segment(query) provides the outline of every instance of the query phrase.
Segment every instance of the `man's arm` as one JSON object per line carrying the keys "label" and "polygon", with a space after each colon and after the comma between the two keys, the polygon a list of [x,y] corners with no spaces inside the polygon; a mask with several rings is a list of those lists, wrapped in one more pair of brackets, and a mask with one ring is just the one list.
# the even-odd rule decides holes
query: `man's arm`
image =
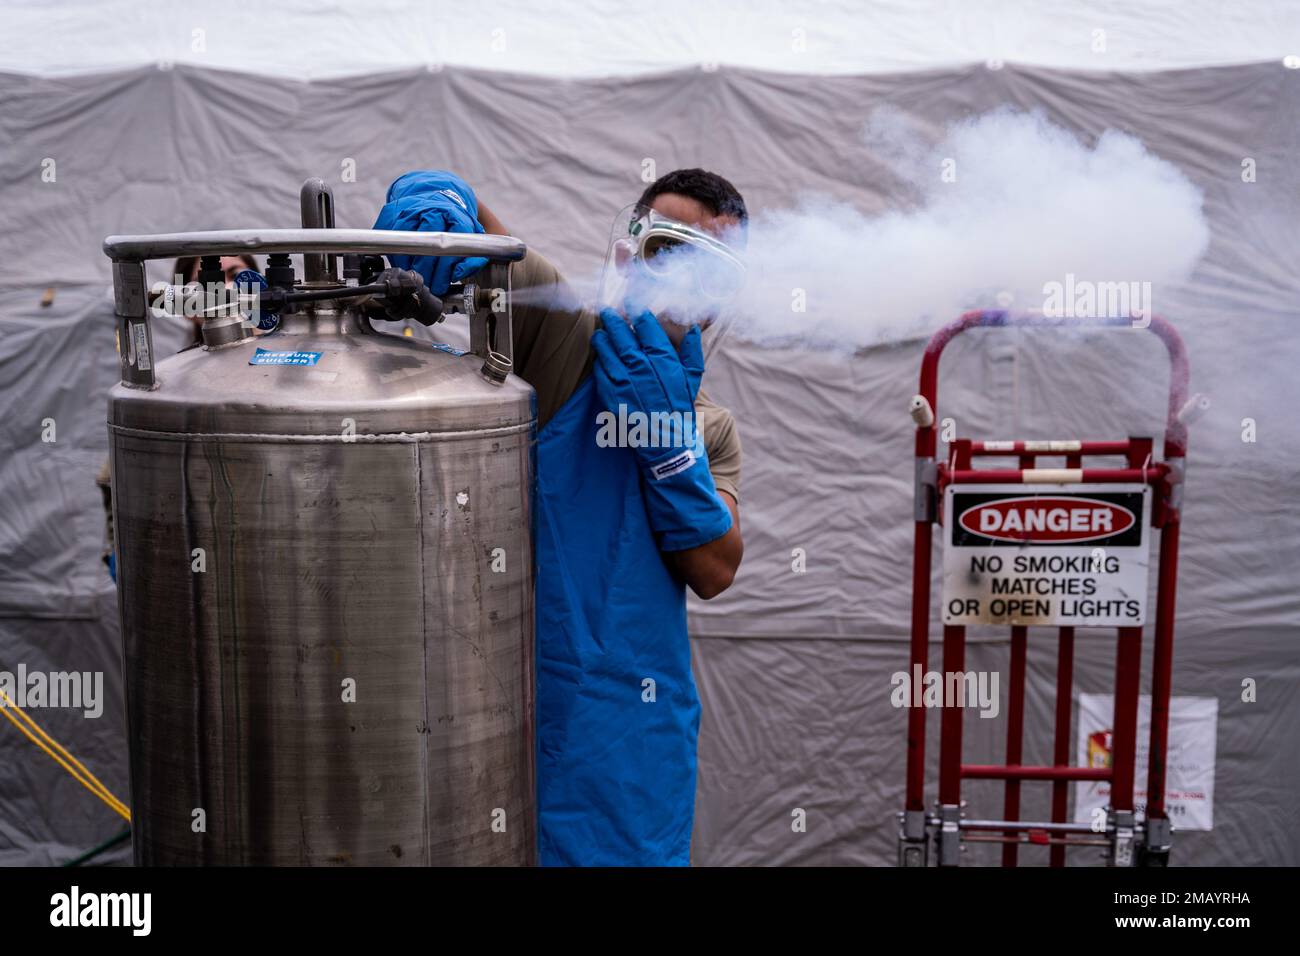
{"label": "man's arm", "polygon": [[709,600],[726,590],[732,583],[743,556],[743,541],[740,526],[738,504],[727,492],[719,490],[718,494],[732,513],[732,526],[723,536],[699,547],[679,551],[661,552],[670,569],[702,599]]}
{"label": "man's arm", "polygon": [[[594,313],[584,307],[579,297],[558,272],[537,250],[530,248],[524,260],[512,264],[510,280],[514,291],[512,333],[514,372],[537,391],[538,428],[539,432],[568,400],[590,371],[593,359],[589,338],[597,324]],[[488,234],[509,235],[509,228],[479,199],[478,220]]]}
{"label": "man's arm", "polygon": [[478,220],[488,234],[507,235],[510,234],[499,218],[493,213],[479,199],[478,204]]}
{"label": "man's arm", "polygon": [[[732,583],[743,556],[743,541],[740,528],[738,504],[734,497],[724,491],[718,491],[719,496],[727,506],[732,516],[732,526],[723,536],[699,547],[678,551],[661,552],[670,570],[693,590],[701,599],[708,600],[725,591]],[[509,235],[509,231],[501,220],[479,199],[478,204],[478,220],[488,234]]]}

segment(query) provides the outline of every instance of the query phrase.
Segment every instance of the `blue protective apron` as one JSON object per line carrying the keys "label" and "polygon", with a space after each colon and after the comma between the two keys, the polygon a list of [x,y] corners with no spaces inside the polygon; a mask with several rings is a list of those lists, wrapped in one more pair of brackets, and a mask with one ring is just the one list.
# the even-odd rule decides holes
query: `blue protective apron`
{"label": "blue protective apron", "polygon": [[597,416],[602,407],[590,376],[539,434],[537,461],[537,699],[539,854],[542,865],[688,865],[695,795],[696,748],[700,708],[691,670],[684,587],[665,567],[647,518],[634,451],[596,445]]}

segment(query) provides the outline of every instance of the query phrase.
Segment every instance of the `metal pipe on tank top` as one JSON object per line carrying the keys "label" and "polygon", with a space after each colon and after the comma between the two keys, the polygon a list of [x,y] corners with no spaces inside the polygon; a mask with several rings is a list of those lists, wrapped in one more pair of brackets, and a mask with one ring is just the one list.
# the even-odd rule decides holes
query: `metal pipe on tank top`
{"label": "metal pipe on tank top", "polygon": [[[324,181],[318,178],[311,178],[304,182],[300,191],[301,224],[304,229],[335,228],[334,206],[332,192]],[[318,253],[308,253],[303,256],[305,284],[337,283],[334,256]]]}

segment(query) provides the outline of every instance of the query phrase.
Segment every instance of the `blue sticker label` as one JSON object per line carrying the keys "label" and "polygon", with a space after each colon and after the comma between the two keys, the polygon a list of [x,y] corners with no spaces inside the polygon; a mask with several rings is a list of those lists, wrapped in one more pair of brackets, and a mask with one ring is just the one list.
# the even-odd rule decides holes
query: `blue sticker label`
{"label": "blue sticker label", "polygon": [[455,348],[447,344],[434,342],[430,344],[432,348],[457,356],[462,356],[468,353],[464,350]]}
{"label": "blue sticker label", "polygon": [[258,348],[255,353],[250,359],[250,365],[274,365],[313,366],[317,364],[323,354],[319,352],[287,351],[272,351]]}

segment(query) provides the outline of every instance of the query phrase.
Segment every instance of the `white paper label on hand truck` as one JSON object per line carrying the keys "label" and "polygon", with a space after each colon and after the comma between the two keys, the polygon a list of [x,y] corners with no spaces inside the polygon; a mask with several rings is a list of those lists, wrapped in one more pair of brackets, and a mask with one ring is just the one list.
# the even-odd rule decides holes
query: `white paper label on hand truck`
{"label": "white paper label on hand truck", "polygon": [[[1177,830],[1212,830],[1216,757],[1218,699],[1202,697],[1171,697],[1169,703],[1165,811]],[[1078,722],[1076,732],[1076,766],[1093,768],[1112,768],[1113,694],[1078,694]],[[1137,820],[1145,819],[1148,789],[1151,695],[1140,695],[1136,731],[1134,808]],[[1075,783],[1075,823],[1093,823],[1110,801],[1110,781],[1083,781]]]}
{"label": "white paper label on hand truck", "polygon": [[1149,562],[1150,486],[1133,484],[1003,485],[956,484],[945,488],[943,534],[944,545],[942,606],[945,625],[988,624],[1116,627],[1140,626],[1145,623]]}

